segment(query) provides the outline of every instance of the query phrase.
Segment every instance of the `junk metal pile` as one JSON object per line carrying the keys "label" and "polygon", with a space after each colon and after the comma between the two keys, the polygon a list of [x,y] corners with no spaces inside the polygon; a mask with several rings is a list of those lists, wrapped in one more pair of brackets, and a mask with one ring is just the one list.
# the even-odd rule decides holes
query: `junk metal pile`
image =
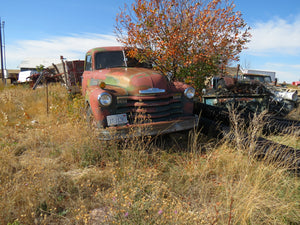
{"label": "junk metal pile", "polygon": [[275,85],[276,84],[263,83],[259,81],[253,80],[239,80],[235,78],[229,77],[225,77],[221,78],[214,78],[212,84],[213,88],[208,90],[203,96],[203,102],[206,104],[221,107],[227,107],[233,104],[240,109],[247,110],[253,112],[261,112],[267,110],[277,116],[285,116],[291,111],[297,107],[298,94],[297,90],[290,90],[284,87]]}
{"label": "junk metal pile", "polygon": [[[256,81],[240,80],[230,77],[224,77],[213,81],[213,88],[208,91],[204,90],[204,94],[201,102],[195,102],[195,113],[201,115],[198,126],[199,130],[208,135],[217,138],[221,138],[226,137],[233,141],[236,138],[234,132],[230,132],[233,127],[230,118],[230,112],[234,111],[244,123],[241,127],[249,125],[254,116],[266,110],[267,114],[263,118],[264,124],[262,133],[266,136],[271,135],[289,134],[300,137],[300,121],[294,120],[289,120],[283,117],[299,106],[297,91],[290,91],[285,88]],[[283,165],[287,166],[298,174],[300,173],[300,150],[276,143],[261,137],[255,137],[256,145],[252,152],[257,158],[271,161],[275,161]],[[251,141],[246,133],[242,136],[242,143],[246,145]]]}

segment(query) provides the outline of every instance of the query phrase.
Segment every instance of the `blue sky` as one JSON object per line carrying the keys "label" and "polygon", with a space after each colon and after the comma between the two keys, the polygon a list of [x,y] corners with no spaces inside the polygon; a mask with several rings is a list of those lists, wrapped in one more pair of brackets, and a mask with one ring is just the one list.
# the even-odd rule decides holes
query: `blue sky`
{"label": "blue sky", "polygon": [[[59,58],[61,54],[68,59],[83,59],[86,51],[91,48],[98,46],[117,45],[114,34],[115,17],[124,3],[130,4],[133,0],[87,0],[83,1],[75,0],[53,0],[49,1],[41,0],[0,0],[0,17],[5,23],[6,69],[16,69],[21,61],[28,58]],[[236,10],[242,12],[244,21],[251,27],[252,38],[247,50],[242,51],[239,64],[245,69],[254,69],[270,71],[275,71],[280,82],[290,82],[300,80],[300,0],[235,0]]]}

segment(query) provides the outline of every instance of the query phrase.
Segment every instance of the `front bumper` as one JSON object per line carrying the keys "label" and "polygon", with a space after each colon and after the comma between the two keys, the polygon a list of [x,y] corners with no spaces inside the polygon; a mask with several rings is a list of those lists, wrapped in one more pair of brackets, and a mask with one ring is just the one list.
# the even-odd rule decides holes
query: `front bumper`
{"label": "front bumper", "polygon": [[196,114],[194,117],[190,117],[171,121],[165,121],[161,122],[149,123],[129,125],[118,127],[111,127],[104,129],[99,129],[99,140],[114,140],[128,138],[143,136],[156,136],[164,134],[187,130],[193,129],[197,126],[198,122],[198,117]]}

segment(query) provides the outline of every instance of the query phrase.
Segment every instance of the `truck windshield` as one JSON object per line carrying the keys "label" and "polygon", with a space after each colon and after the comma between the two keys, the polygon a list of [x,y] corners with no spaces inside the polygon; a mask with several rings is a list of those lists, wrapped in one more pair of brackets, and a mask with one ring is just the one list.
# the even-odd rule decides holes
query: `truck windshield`
{"label": "truck windshield", "polygon": [[269,83],[271,83],[272,82],[270,77],[265,77],[264,82]]}
{"label": "truck windshield", "polygon": [[107,52],[100,52],[96,53],[95,58],[95,67],[97,70],[100,69],[110,68],[123,67],[127,66],[128,67],[136,67],[151,68],[151,65],[146,63],[140,63],[137,59],[128,57],[126,58],[126,62],[125,64],[123,52],[121,51],[109,51]]}
{"label": "truck windshield", "polygon": [[263,83],[269,83],[271,82],[271,78],[268,76],[258,76],[248,75],[244,75],[245,80],[246,79],[255,80],[259,81]]}
{"label": "truck windshield", "polygon": [[100,52],[96,53],[95,58],[95,68],[97,69],[101,69],[119,67],[124,67],[125,65],[123,53],[122,51],[112,51],[108,52]]}

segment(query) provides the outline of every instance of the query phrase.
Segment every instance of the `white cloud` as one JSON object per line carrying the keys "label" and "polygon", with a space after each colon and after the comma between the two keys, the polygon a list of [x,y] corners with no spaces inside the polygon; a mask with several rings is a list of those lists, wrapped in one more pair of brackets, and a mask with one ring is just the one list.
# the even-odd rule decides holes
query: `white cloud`
{"label": "white cloud", "polygon": [[275,18],[271,20],[263,22],[258,22],[252,26],[251,34],[252,34],[251,42],[249,42],[247,48],[241,55],[243,59],[249,61],[248,63],[251,67],[251,69],[256,69],[276,72],[276,75],[280,82],[285,81],[289,83],[300,79],[300,63],[300,15],[299,15],[288,18],[290,19]]}
{"label": "white cloud", "polygon": [[265,22],[261,22],[254,25],[252,31],[251,30],[252,36],[251,42],[248,45],[248,52],[254,54],[261,54],[276,53],[292,55],[299,55],[300,45],[300,18],[299,16],[295,18],[293,22],[289,22],[286,20],[278,18]]}
{"label": "white cloud", "polygon": [[291,64],[275,63],[268,63],[265,65],[269,67],[282,68],[288,68],[286,67],[293,69],[299,69],[300,71],[300,64]]}
{"label": "white cloud", "polygon": [[16,43],[6,45],[6,54],[7,68],[11,69],[15,68],[19,65],[22,60],[29,58],[58,58],[62,55],[68,59],[83,59],[86,51],[90,49],[95,47],[106,46],[114,46],[119,45],[117,41],[115,36],[111,35],[106,35],[89,33],[87,34],[79,34],[67,36],[57,36],[51,37],[47,39],[41,40],[21,40]]}

